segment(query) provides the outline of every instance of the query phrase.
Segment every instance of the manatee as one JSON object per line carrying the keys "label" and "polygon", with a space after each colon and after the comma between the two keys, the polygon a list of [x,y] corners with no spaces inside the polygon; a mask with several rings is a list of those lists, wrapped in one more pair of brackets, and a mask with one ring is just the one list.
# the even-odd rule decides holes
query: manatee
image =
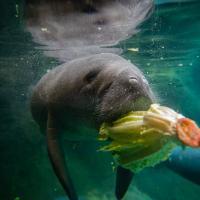
{"label": "manatee", "polygon": [[[149,85],[142,72],[135,66],[121,57],[117,55],[109,53],[102,53],[74,60],[56,67],[42,77],[34,89],[31,101],[31,109],[33,117],[42,130],[46,132],[48,151],[53,168],[55,172],[70,200],[77,200],[78,196],[75,191],[66,162],[65,162],[62,149],[59,140],[61,134],[66,134],[65,137],[69,139],[73,137],[81,140],[80,127],[86,126],[91,134],[85,133],[85,137],[97,137],[100,125],[104,122],[109,122],[116,119],[129,111],[146,110],[155,99]],[[116,195],[117,199],[122,199],[127,190],[133,175],[130,171],[119,166],[117,170]]]}

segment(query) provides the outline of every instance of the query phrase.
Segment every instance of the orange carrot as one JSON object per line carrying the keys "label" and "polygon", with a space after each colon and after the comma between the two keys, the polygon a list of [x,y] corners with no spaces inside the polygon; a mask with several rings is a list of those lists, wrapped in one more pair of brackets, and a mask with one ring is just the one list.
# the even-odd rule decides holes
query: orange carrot
{"label": "orange carrot", "polygon": [[176,129],[178,137],[183,143],[192,147],[200,147],[200,130],[194,121],[188,118],[181,118],[177,120]]}

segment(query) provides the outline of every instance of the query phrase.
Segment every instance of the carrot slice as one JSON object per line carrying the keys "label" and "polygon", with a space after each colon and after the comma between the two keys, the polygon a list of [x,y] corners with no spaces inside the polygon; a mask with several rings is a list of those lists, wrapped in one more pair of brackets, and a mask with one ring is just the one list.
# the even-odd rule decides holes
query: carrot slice
{"label": "carrot slice", "polygon": [[177,120],[176,129],[178,138],[185,144],[190,146],[193,147],[200,147],[200,130],[194,121],[188,118],[181,118]]}

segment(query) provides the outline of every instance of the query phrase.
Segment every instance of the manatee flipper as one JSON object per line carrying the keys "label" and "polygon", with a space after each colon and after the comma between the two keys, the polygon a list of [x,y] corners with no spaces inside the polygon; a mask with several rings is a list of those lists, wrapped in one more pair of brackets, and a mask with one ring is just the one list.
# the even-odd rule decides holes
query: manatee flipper
{"label": "manatee flipper", "polygon": [[117,171],[116,184],[115,193],[117,200],[121,200],[127,191],[132,179],[134,174],[129,170],[121,167],[119,166],[118,165]]}
{"label": "manatee flipper", "polygon": [[47,141],[48,151],[49,157],[53,167],[54,171],[68,196],[70,200],[78,200],[78,198],[73,185],[66,163],[65,164],[64,154],[63,152],[59,141],[58,128],[56,124],[56,121],[52,114],[49,111],[48,115],[47,128]]}

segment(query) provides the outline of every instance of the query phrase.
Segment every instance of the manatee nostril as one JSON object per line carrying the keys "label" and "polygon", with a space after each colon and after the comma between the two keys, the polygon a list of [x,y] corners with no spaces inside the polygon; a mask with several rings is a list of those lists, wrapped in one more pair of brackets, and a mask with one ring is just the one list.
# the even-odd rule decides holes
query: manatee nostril
{"label": "manatee nostril", "polygon": [[129,83],[133,84],[137,84],[138,83],[138,79],[135,77],[130,77],[129,79]]}

